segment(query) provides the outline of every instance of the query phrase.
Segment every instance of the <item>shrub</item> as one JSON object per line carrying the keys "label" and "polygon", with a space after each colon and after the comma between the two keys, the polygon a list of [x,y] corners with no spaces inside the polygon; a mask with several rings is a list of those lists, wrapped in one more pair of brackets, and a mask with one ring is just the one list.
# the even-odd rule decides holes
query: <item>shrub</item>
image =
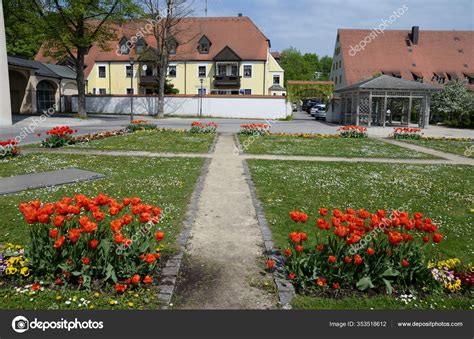
{"label": "shrub", "polygon": [[367,132],[367,128],[360,126],[352,125],[350,126],[343,126],[338,128],[337,131],[338,135],[343,138],[367,138],[368,136]]}
{"label": "shrub", "polygon": [[195,134],[215,134],[218,126],[216,123],[212,122],[206,123],[208,124],[202,124],[204,123],[194,121],[191,125],[191,128],[189,132]]}
{"label": "shrub", "polygon": [[[71,136],[75,133],[77,133],[77,129],[73,131],[69,126],[57,126],[50,130],[45,133],[47,137],[41,143],[41,147],[46,148],[55,148],[62,147],[68,145],[75,144],[75,139]],[[41,134],[38,134],[38,137],[41,137]]]}
{"label": "shrub", "polygon": [[240,126],[240,129],[239,134],[242,135],[257,136],[261,136],[268,135],[270,132],[271,126],[267,124],[244,124]]}
{"label": "shrub", "polygon": [[38,200],[20,204],[20,209],[28,225],[30,243],[26,250],[29,266],[36,278],[52,279],[57,285],[74,284],[90,288],[92,281],[96,280],[101,283],[112,283],[127,287],[130,283],[137,285],[141,282],[147,284],[151,282],[149,275],[155,271],[160,254],[155,243],[163,240],[165,234],[159,230],[154,234],[156,239],[151,236],[153,226],[159,222],[161,211],[159,207],[143,204],[137,196],[132,199],[125,198],[120,202],[103,194],[90,198],[78,193],[73,199],[66,197],[54,203],[42,203]]}
{"label": "shrub", "polygon": [[423,134],[421,129],[419,128],[403,128],[397,127],[399,128],[394,128],[392,136],[395,139],[406,139],[417,140],[422,138]]}
{"label": "shrub", "polygon": [[0,141],[0,159],[3,159],[9,157],[13,157],[17,155],[18,153],[17,146],[17,142],[14,140],[7,140],[5,141]]}
{"label": "shrub", "polygon": [[[313,248],[305,245],[308,240],[307,234],[302,229],[289,233],[289,248],[285,250],[286,259],[286,268],[294,285],[304,290],[330,287],[336,289],[343,288],[364,290],[385,288],[388,294],[395,288],[405,289],[411,286],[426,287],[434,283],[422,249],[429,243],[437,244],[443,239],[443,235],[437,232],[437,226],[428,218],[424,218],[421,213],[415,212],[411,219],[408,212],[393,211],[389,218],[385,210],[378,210],[375,214],[362,209],[357,212],[349,207],[344,214],[341,210],[334,209],[331,217],[327,209],[320,208],[320,217],[316,219],[316,225],[319,230],[315,239],[317,246]],[[305,213],[294,211],[289,214],[295,223],[305,224],[309,217]]]}

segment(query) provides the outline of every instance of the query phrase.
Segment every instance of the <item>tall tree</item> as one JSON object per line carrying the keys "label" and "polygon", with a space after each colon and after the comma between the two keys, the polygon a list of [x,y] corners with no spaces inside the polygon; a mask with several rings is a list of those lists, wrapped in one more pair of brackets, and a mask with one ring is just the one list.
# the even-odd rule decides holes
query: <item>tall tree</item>
{"label": "tall tree", "polygon": [[281,51],[280,63],[285,71],[285,79],[290,80],[328,80],[332,64],[332,58],[328,56],[325,56],[320,59],[316,53],[307,53],[303,54],[298,50],[292,47],[291,47]]}
{"label": "tall tree", "polygon": [[153,19],[160,18],[159,22],[153,25],[153,33],[157,47],[155,64],[158,66],[158,108],[157,115],[159,118],[164,117],[164,101],[167,75],[170,59],[170,51],[179,47],[177,46],[190,42],[188,41],[178,41],[181,31],[179,23],[185,18],[191,15],[192,11],[191,2],[184,0],[144,0],[144,5],[147,17]]}
{"label": "tall tree", "polygon": [[[3,1],[3,10],[5,18],[5,27],[6,33],[7,53],[10,55],[21,56],[32,60],[39,50],[41,46],[44,37],[41,31],[37,28],[39,27],[31,23],[38,21],[39,15],[35,12],[31,12],[31,7],[29,3],[21,0],[10,0],[6,1]],[[30,13],[30,16],[25,15],[25,13]],[[33,20],[31,20],[31,16],[33,16]]]}
{"label": "tall tree", "polygon": [[44,47],[48,55],[60,60],[68,58],[74,63],[77,76],[78,96],[78,114],[82,117],[87,117],[85,102],[84,59],[91,45],[96,44],[103,50],[109,50],[108,41],[116,39],[115,24],[134,13],[140,11],[133,0],[24,0],[30,4],[34,12],[41,19],[34,22],[44,33],[45,42]]}

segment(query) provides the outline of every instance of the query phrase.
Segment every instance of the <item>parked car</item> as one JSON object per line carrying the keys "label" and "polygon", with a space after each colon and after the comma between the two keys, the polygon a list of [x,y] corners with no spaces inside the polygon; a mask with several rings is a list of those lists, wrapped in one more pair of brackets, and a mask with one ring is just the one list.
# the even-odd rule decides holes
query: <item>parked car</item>
{"label": "parked car", "polygon": [[324,104],[315,104],[311,109],[311,114],[316,120],[321,119],[326,120],[326,105]]}
{"label": "parked car", "polygon": [[310,114],[310,109],[315,105],[320,103],[320,101],[316,99],[305,99],[304,101],[303,99],[302,111],[304,111]]}

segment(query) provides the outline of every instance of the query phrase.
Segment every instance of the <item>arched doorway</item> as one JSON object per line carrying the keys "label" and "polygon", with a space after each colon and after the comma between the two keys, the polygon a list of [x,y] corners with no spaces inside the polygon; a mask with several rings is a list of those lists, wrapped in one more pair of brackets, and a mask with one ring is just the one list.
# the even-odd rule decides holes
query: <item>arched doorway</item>
{"label": "arched doorway", "polygon": [[26,90],[28,83],[28,79],[24,74],[19,71],[13,70],[9,70],[9,77],[10,93],[12,112],[13,114],[17,114],[21,113],[21,108],[25,99]]}
{"label": "arched doorway", "polygon": [[55,97],[56,93],[56,89],[54,85],[50,82],[45,80],[43,80],[38,83],[36,88],[37,106],[37,112],[43,112],[47,111],[55,106],[56,102]]}

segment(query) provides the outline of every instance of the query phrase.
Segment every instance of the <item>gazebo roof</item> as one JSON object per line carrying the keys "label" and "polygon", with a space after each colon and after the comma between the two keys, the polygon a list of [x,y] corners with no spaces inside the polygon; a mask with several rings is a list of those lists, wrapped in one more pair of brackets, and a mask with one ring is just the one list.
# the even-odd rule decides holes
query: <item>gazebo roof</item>
{"label": "gazebo roof", "polygon": [[336,90],[335,92],[343,92],[360,89],[363,90],[414,90],[437,91],[442,89],[437,86],[430,84],[417,82],[391,76],[387,75],[382,75],[369,79],[365,80],[353,85],[344,87]]}

